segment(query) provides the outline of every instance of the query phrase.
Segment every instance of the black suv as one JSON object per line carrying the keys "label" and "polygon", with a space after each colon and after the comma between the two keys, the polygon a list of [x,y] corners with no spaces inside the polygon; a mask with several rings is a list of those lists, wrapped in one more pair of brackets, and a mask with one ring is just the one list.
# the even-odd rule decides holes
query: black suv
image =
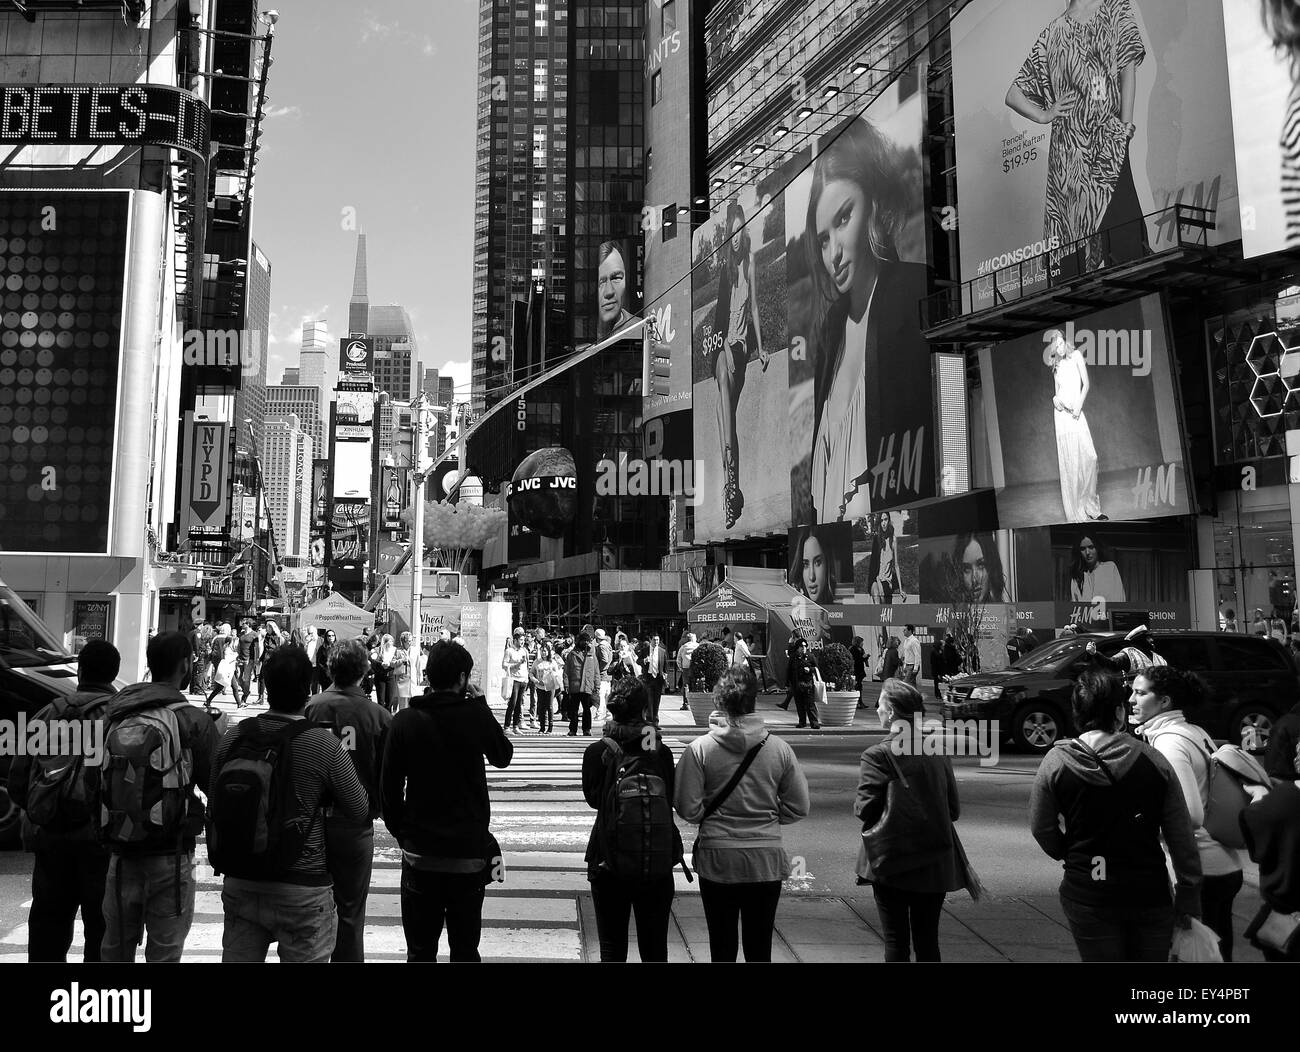
{"label": "black suv", "polygon": [[[1300,674],[1290,653],[1274,639],[1236,634],[1171,630],[1151,632],[1155,649],[1171,666],[1198,674],[1211,690],[1204,706],[1184,714],[1215,738],[1226,739],[1256,754],[1264,752],[1274,722],[1300,700]],[[1115,632],[1083,634],[1061,638],[1040,646],[1004,670],[974,674],[954,681],[946,690],[943,711],[946,719],[998,720],[1005,735],[1019,749],[1043,754],[1061,739],[1072,735],[1070,698],[1075,679],[1088,660],[1085,646],[1092,641],[1102,655],[1113,656],[1124,647],[1124,634]]]}

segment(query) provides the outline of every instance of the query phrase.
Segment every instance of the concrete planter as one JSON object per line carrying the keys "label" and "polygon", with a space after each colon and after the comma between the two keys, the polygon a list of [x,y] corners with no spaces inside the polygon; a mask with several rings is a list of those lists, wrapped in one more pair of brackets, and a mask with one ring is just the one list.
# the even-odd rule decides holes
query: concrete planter
{"label": "concrete planter", "polygon": [[820,713],[822,725],[828,727],[846,727],[852,725],[860,695],[858,691],[828,691],[824,707]]}
{"label": "concrete planter", "polygon": [[687,693],[687,702],[696,726],[705,727],[709,726],[709,718],[715,710],[713,691],[698,691],[690,688]]}

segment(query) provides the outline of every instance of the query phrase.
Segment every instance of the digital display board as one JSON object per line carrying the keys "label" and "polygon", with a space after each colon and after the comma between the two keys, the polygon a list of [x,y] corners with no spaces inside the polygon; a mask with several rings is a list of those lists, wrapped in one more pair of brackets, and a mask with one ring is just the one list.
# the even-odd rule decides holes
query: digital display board
{"label": "digital display board", "polygon": [[206,159],[210,138],[210,115],[206,103],[186,90],[157,84],[103,85],[75,84],[0,85],[0,145],[151,145],[182,150]]}

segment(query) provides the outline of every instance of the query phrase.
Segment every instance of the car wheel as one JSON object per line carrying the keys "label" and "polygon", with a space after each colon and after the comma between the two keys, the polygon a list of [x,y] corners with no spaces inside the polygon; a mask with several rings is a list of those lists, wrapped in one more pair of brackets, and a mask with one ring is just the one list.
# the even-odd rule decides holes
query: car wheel
{"label": "car wheel", "polygon": [[21,840],[21,830],[20,823],[21,811],[13,802],[6,789],[0,786],[0,851],[19,847]]}
{"label": "car wheel", "polygon": [[1015,710],[1011,723],[1011,738],[1014,745],[1022,751],[1041,754],[1052,748],[1065,734],[1064,724],[1059,714],[1052,706],[1039,703],[1028,703]]}
{"label": "car wheel", "polygon": [[1228,739],[1232,744],[1239,744],[1242,749],[1254,755],[1260,755],[1266,751],[1277,715],[1270,709],[1257,703],[1250,703],[1238,709],[1233,718]]}

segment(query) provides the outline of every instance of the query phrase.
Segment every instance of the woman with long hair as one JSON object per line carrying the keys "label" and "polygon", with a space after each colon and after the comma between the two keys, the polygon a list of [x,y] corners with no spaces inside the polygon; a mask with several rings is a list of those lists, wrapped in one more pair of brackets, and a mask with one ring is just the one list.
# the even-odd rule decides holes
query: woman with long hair
{"label": "woman with long hair", "polygon": [[765,371],[770,356],[764,347],[758,312],[759,290],[753,250],[744,211],[739,202],[734,200],[728,204],[726,219],[726,240],[721,249],[718,299],[715,307],[714,334],[723,337],[714,363],[714,373],[718,386],[718,426],[725,474],[724,489],[726,528],[734,526],[743,509],[744,499],[739,482],[739,450],[736,417],[751,352],[756,353]]}
{"label": "woman with long hair", "polygon": [[1065,522],[1105,521],[1108,517],[1102,514],[1098,496],[1098,457],[1088,423],[1083,411],[1090,388],[1087,366],[1082,353],[1058,330],[1052,330],[1046,337],[1051,348],[1048,364],[1053,374],[1055,392],[1053,402],[1059,478]]}
{"label": "woman with long hair", "polygon": [[827,530],[817,526],[803,526],[796,535],[795,542],[791,547],[791,560],[787,579],[790,586],[797,589],[806,597],[819,604],[831,604],[835,602],[836,579],[832,547]]}
{"label": "woman with long hair", "polygon": [[396,694],[393,681],[393,674],[397,659],[397,648],[391,634],[385,633],[371,652],[371,670],[376,698],[379,705],[391,712],[396,711]]}
{"label": "woman with long hair", "polygon": [[956,538],[952,552],[950,572],[951,576],[950,599],[955,602],[992,603],[1007,602],[1006,583],[999,552],[993,534],[988,532],[963,533]]}
{"label": "woman with long hair", "polygon": [[874,573],[871,579],[871,588],[882,604],[892,604],[893,596],[902,594],[902,586],[897,557],[896,536],[891,514],[887,512],[881,512],[878,517],[879,526],[876,535],[878,549],[873,551]]}
{"label": "woman with long hair", "polygon": [[390,695],[397,711],[407,708],[412,697],[422,694],[422,668],[419,661],[420,656],[418,648],[414,645],[412,632],[404,631],[399,634],[397,647],[394,657],[391,680]]}
{"label": "woman with long hair", "polygon": [[[915,305],[927,292],[926,267],[900,261],[897,240],[911,208],[898,153],[880,132],[863,118],[854,118],[814,163],[804,236],[812,287],[811,330],[814,336],[814,421],[811,460],[811,498],[818,522],[841,521],[867,515],[871,510],[872,466],[881,449],[893,449],[895,457],[918,445],[917,478],[899,478],[892,485],[901,493],[922,489],[932,470],[932,453],[917,431],[913,400],[902,395],[913,388],[927,389],[931,357],[918,331]],[[877,484],[881,496],[892,487],[887,481]]]}
{"label": "woman with long hair", "polygon": [[[1137,70],[1147,53],[1129,0],[1068,0],[1065,11],[1044,27],[1006,95],[1006,106],[1036,124],[1051,125],[1044,220],[1044,238],[1056,244],[1051,258],[1054,270],[1077,253],[1084,271],[1136,258],[1146,249],[1146,232],[1129,156],[1129,145],[1135,134],[1134,111]],[[1091,236],[1103,230],[1111,231],[1105,239]]]}
{"label": "woman with long hair", "polygon": [[1109,554],[1102,541],[1085,534],[1080,538],[1073,551],[1068,584],[1070,589],[1071,601],[1090,603],[1099,598],[1108,602],[1121,603],[1126,601],[1124,587],[1116,564],[1110,560]]}

